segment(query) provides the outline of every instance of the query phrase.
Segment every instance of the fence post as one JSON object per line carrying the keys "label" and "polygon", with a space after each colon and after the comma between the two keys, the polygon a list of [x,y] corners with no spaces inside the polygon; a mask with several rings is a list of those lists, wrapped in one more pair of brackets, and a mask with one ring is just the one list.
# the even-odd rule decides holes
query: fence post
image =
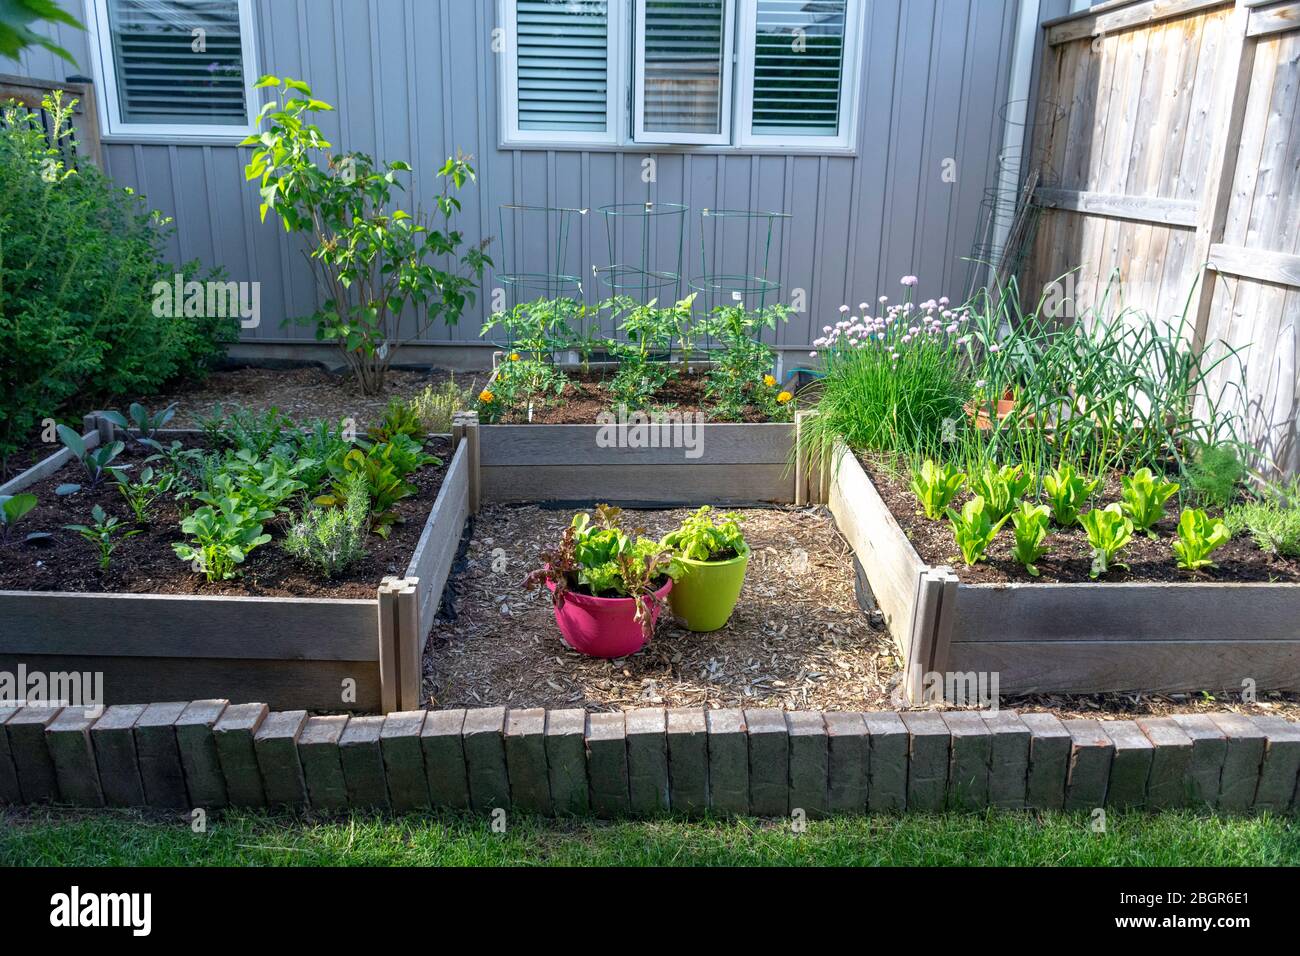
{"label": "fence post", "polygon": [[463,413],[469,472],[469,514],[474,515],[479,514],[482,498],[481,464],[480,459],[480,431],[479,416],[475,410]]}
{"label": "fence post", "polygon": [[417,710],[421,704],[422,680],[422,661],[425,635],[421,633],[419,607],[419,578],[408,577],[396,581],[392,588],[396,605],[398,674],[398,696],[397,709],[402,711]]}
{"label": "fence post", "polygon": [[396,592],[401,579],[387,575],[379,586],[377,595],[378,603],[378,627],[380,686],[380,710],[385,714],[398,710],[400,695],[400,664],[398,599]]}

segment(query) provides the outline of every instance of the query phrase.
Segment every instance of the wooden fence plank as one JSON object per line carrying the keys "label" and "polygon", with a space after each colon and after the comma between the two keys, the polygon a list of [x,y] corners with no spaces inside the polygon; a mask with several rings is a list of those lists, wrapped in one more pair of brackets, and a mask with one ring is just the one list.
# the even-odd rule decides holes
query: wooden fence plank
{"label": "wooden fence plank", "polygon": [[1127,4],[1102,4],[1082,14],[1047,22],[1047,44],[1058,45],[1076,40],[1101,36],[1194,13],[1215,7],[1223,6],[1232,0],[1146,0],[1146,2]]}
{"label": "wooden fence plank", "polygon": [[467,443],[461,442],[457,449],[408,567],[405,577],[419,579],[419,627],[422,635],[427,635],[432,626],[438,610],[440,599],[458,549],[462,533],[469,515],[469,456]]}
{"label": "wooden fence plank", "polygon": [[[645,439],[662,443],[663,447],[620,447],[617,427],[596,424],[556,425],[495,425],[479,427],[482,467],[553,465],[674,465],[693,462],[718,465],[785,464],[790,458],[795,426],[781,423],[747,424],[704,423],[645,428]],[[638,427],[628,425],[622,440],[637,440]],[[693,447],[684,447],[688,438]]]}
{"label": "wooden fence plank", "polygon": [[1300,255],[1220,244],[1215,244],[1210,248],[1209,269],[1219,273],[1245,277],[1263,282],[1285,285],[1300,288]]}
{"label": "wooden fence plank", "polygon": [[483,500],[494,502],[550,501],[628,503],[737,505],[764,502],[788,503],[793,501],[793,475],[786,464],[760,464],[744,466],[707,464],[649,465],[574,465],[483,467]]}
{"label": "wooden fence plank", "polygon": [[1034,193],[1034,202],[1046,208],[1073,211],[1099,216],[1184,227],[1194,227],[1198,218],[1200,204],[1191,200],[1144,196],[1136,196],[1039,187]]}

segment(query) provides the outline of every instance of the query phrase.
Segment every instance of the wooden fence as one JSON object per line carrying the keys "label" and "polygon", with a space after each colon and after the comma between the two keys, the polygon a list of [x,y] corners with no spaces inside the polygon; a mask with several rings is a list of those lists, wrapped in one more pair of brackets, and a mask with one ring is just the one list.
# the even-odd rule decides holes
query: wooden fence
{"label": "wooden fence", "polygon": [[1045,24],[1035,155],[1041,157],[1041,184],[1034,199],[1044,212],[1020,282],[1028,300],[1077,266],[1072,292],[1081,310],[1099,303],[1117,271],[1121,285],[1111,289],[1112,300],[1170,320],[1186,313],[1188,333],[1221,356],[1225,343],[1241,350],[1241,363],[1224,363],[1204,393],[1218,397],[1226,387],[1245,384],[1236,406],[1264,463],[1292,473],[1300,472],[1300,445],[1296,423],[1300,397],[1296,355],[1300,326],[1300,0],[1123,0]]}
{"label": "wooden fence", "polygon": [[52,120],[41,104],[44,96],[55,90],[65,91],[65,99],[77,99],[78,103],[73,112],[73,125],[77,144],[72,157],[83,156],[102,168],[101,147],[94,92],[91,84],[79,82],[60,82],[0,74],[0,105],[13,99],[32,113],[38,114],[48,139],[52,136]]}

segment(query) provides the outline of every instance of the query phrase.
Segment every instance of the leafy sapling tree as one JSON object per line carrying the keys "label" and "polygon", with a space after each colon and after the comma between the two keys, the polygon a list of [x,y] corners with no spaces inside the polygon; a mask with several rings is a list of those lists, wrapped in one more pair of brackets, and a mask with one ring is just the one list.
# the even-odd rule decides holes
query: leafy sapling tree
{"label": "leafy sapling tree", "polygon": [[455,194],[476,177],[467,156],[449,157],[438,172],[443,187],[436,198],[436,214],[410,213],[394,203],[394,193],[403,190],[398,177],[413,172],[409,163],[394,161],[381,166],[371,156],[358,152],[326,156],[332,145],[310,119],[333,107],[313,97],[310,86],[298,80],[263,76],[256,86],[275,89],[278,95],[264,106],[257,121],[261,131],[247,138],[242,145],[254,147],[246,178],[260,180],[261,218],[274,211],[287,231],[308,234],[315,247],[308,256],[326,300],[312,319],[318,340],[336,343],[365,395],[378,394],[397,349],[403,343],[402,316],[413,306],[415,321],[410,338],[418,338],[440,320],[454,326],[466,306],[472,303],[485,266],[493,264],[484,251],[486,244],[470,245],[453,223],[462,206]]}

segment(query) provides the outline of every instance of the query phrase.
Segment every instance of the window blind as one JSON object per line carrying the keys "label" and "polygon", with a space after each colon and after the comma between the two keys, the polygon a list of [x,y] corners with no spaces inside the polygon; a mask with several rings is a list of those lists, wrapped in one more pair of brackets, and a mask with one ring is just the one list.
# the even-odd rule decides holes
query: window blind
{"label": "window blind", "polygon": [[723,0],[647,0],[644,13],[643,60],[643,128],[648,131],[717,134],[722,131],[723,114],[722,89],[725,25],[725,5]]}
{"label": "window blind", "polygon": [[527,130],[605,131],[607,126],[609,20],[607,3],[578,0],[516,0],[518,129]]}
{"label": "window blind", "polygon": [[123,123],[221,125],[245,126],[248,122],[238,0],[107,0],[119,109]]}
{"label": "window blind", "polygon": [[838,135],[840,120],[847,0],[757,0],[752,129],[755,134]]}

